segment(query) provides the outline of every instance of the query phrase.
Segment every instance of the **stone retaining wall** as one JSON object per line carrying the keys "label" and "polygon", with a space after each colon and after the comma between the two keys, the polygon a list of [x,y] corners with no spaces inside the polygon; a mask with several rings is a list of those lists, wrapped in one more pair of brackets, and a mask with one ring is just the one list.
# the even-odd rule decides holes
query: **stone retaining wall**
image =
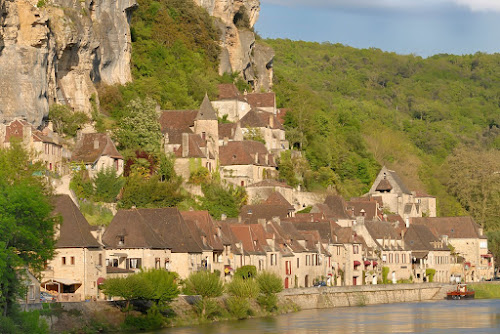
{"label": "stone retaining wall", "polygon": [[288,289],[279,294],[280,302],[287,303],[293,303],[302,309],[320,309],[341,307],[371,305],[393,303],[414,302],[432,300],[443,300],[446,296],[446,292],[455,289],[454,285],[434,283],[427,283],[423,284],[374,285],[358,286]]}

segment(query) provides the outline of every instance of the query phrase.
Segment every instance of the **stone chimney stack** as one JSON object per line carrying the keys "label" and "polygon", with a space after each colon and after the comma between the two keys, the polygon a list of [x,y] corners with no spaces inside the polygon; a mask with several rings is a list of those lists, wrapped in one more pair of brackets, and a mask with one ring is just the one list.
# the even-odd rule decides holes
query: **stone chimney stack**
{"label": "stone chimney stack", "polygon": [[189,156],[189,134],[187,133],[183,133],[182,136],[182,157],[184,158]]}
{"label": "stone chimney stack", "polygon": [[99,149],[99,141],[96,137],[96,139],[94,139],[94,148],[95,150]]}
{"label": "stone chimney stack", "polygon": [[258,157],[258,153],[256,153],[255,156],[255,164],[258,164],[258,159],[259,161]]}
{"label": "stone chimney stack", "polygon": [[228,144],[228,140],[229,142],[228,137],[224,137],[223,140],[223,146],[227,146]]}
{"label": "stone chimney stack", "polygon": [[271,115],[269,117],[269,124],[270,128],[274,128],[274,117],[275,116]]}

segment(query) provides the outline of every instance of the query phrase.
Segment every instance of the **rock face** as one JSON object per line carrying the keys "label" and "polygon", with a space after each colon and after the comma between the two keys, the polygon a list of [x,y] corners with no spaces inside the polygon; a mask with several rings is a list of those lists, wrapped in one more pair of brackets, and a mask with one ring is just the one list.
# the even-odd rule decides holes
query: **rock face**
{"label": "rock face", "polygon": [[48,113],[49,105],[56,102],[67,104],[76,110],[91,111],[90,97],[96,93],[94,84],[101,81],[108,84],[125,83],[131,80],[130,64],[131,54],[131,44],[129,22],[131,12],[137,4],[135,0],[47,0],[45,6],[37,9],[38,0],[0,0],[0,122],[7,122],[16,118],[23,118],[35,125],[39,125]]}
{"label": "rock face", "polygon": [[220,73],[233,72],[238,72],[242,74],[245,80],[251,83],[255,91],[267,91],[271,88],[273,73],[272,64],[274,56],[273,50],[269,47],[256,43],[255,35],[252,29],[258,19],[260,8],[260,0],[193,0],[200,6],[206,9],[209,14],[219,19],[219,27],[221,31],[221,43],[222,51],[220,59]]}

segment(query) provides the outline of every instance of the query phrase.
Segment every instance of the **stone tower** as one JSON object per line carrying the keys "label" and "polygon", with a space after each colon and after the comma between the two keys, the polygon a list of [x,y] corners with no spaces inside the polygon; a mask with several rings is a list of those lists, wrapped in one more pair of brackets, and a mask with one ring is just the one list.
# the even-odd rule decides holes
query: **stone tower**
{"label": "stone tower", "polygon": [[215,158],[217,161],[219,152],[218,145],[219,140],[218,127],[218,118],[216,113],[207,95],[205,95],[197,115],[194,122],[194,133],[200,135],[202,139],[206,141],[210,152],[213,152]]}

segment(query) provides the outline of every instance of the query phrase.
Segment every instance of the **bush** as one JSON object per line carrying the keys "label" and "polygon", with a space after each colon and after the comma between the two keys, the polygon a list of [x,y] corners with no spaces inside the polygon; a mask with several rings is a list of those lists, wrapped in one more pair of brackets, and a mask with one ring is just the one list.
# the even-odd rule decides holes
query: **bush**
{"label": "bush", "polygon": [[201,299],[195,305],[195,309],[199,316],[203,318],[208,318],[214,315],[217,308],[211,298],[213,298],[221,296],[224,290],[223,283],[219,275],[214,274],[207,271],[201,271],[199,272],[191,273],[185,282],[183,292],[189,295],[200,295]]}
{"label": "bush", "polygon": [[239,268],[238,267],[234,274],[235,277],[240,277],[244,279],[249,278],[253,278],[257,276],[257,270],[255,266],[251,265],[247,265]]}
{"label": "bush", "polygon": [[283,291],[283,284],[281,278],[277,274],[269,272],[263,272],[257,276],[257,282],[259,286],[261,293],[269,295],[278,293]]}
{"label": "bush", "polygon": [[260,306],[268,312],[272,312],[278,309],[277,308],[278,299],[275,294],[262,294],[258,296],[257,301]]}
{"label": "bush", "polygon": [[214,299],[210,298],[201,298],[195,303],[194,307],[197,314],[204,319],[212,319],[217,316],[221,314],[221,309],[218,304]]}
{"label": "bush", "polygon": [[248,316],[252,315],[252,311],[248,299],[240,297],[234,296],[232,296],[227,299],[226,300],[226,306],[230,314],[234,317],[239,320],[248,318]]}
{"label": "bush", "polygon": [[129,330],[139,330],[143,331],[150,330],[155,330],[164,327],[165,323],[165,318],[156,310],[152,306],[152,308],[148,310],[146,315],[135,316],[129,315],[125,318],[125,321],[123,325],[124,329]]}
{"label": "bush", "polygon": [[53,123],[55,131],[60,134],[65,134],[72,137],[76,136],[77,130],[79,130],[83,125],[89,121],[88,116],[83,112],[75,111],[77,112],[72,111],[68,106],[57,104],[55,104],[50,107],[49,114],[49,118]]}
{"label": "bush", "polygon": [[110,203],[115,201],[120,191],[125,183],[125,179],[117,174],[116,170],[112,167],[108,167],[99,171],[93,180],[95,187],[94,198],[95,200]]}
{"label": "bush", "polygon": [[433,282],[434,277],[436,270],[431,268],[427,269],[426,270],[426,275],[428,278],[428,282]]}
{"label": "bush", "polygon": [[389,283],[388,276],[390,270],[389,267],[383,267],[382,270],[382,280],[383,284],[387,284]]}
{"label": "bush", "polygon": [[227,284],[226,289],[229,294],[233,296],[245,298],[256,298],[259,294],[260,291],[259,286],[254,279],[245,279],[235,276],[231,282]]}

